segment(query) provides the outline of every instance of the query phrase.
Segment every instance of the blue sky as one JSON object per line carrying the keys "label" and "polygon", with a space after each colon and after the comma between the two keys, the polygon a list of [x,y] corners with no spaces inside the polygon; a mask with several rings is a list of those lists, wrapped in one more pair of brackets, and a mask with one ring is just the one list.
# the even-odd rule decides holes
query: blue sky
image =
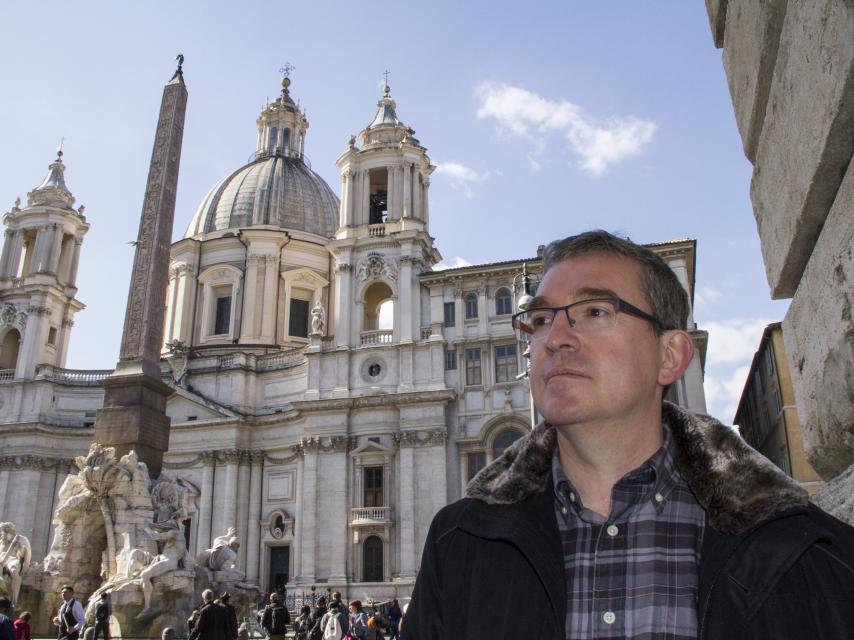
{"label": "blue sky", "polygon": [[117,358],[133,250],[126,242],[135,240],[162,87],[173,71],[175,54],[183,52],[189,97],[174,234],[180,238],[202,197],[217,180],[245,163],[255,146],[255,120],[265,99],[276,95],[284,61],[293,63],[291,94],[306,108],[310,124],[305,149],[314,169],[339,191],[336,161],[351,136],[371,121],[386,68],[400,118],[414,129],[438,168],[431,183],[431,231],[447,263],[478,263],[532,256],[539,244],[593,227],[621,232],[642,243],[688,236],[698,240],[696,321],[711,334],[705,387],[710,411],[730,421],[764,324],[784,318],[787,301],[770,301],[748,191],[752,168],[742,153],[719,51],[714,48],[702,0],[675,0],[652,3],[545,1],[526,6],[502,0],[462,2],[217,2],[48,2],[8,2],[0,6],[3,99],[0,103],[0,212],[41,182],[63,136],[67,183],[92,226],[83,243],[77,295],[88,307],[76,317],[67,366],[74,368],[113,368]]}

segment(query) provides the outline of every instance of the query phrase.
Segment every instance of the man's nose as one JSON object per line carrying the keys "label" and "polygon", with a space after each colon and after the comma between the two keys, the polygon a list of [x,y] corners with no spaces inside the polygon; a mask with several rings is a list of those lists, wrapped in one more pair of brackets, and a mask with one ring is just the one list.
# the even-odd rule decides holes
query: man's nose
{"label": "man's nose", "polygon": [[579,345],[578,333],[570,321],[569,316],[566,310],[562,309],[555,314],[553,322],[550,326],[545,340],[546,348],[553,351],[563,348],[577,349]]}

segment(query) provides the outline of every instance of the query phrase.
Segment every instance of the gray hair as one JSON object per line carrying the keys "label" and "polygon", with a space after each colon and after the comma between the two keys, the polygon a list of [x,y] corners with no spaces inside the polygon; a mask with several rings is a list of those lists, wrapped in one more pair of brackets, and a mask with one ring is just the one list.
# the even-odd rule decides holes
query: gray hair
{"label": "gray hair", "polygon": [[[658,318],[666,329],[686,329],[690,309],[690,302],[687,293],[672,270],[663,259],[650,249],[602,230],[595,230],[551,242],[544,250],[544,274],[557,264],[573,257],[589,253],[607,253],[622,256],[636,261],[643,269],[642,293],[654,316]],[[654,325],[654,329],[657,334],[661,333],[661,329]]]}
{"label": "gray hair", "polygon": [[203,601],[208,602],[209,602],[213,601],[214,597],[214,592],[210,589],[206,589],[202,592],[201,596]]}

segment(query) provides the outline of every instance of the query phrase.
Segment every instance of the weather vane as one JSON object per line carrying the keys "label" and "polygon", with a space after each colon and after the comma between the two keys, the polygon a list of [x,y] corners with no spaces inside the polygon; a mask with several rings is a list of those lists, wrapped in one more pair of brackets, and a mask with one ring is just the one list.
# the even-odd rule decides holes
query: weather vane
{"label": "weather vane", "polygon": [[293,66],[290,62],[286,62],[284,66],[278,70],[285,78],[289,77],[291,71],[295,70],[295,66]]}
{"label": "weather vane", "polygon": [[385,93],[388,93],[390,89],[388,83],[388,77],[390,73],[390,71],[389,70],[385,70],[384,74],[383,74],[385,79],[384,82]]}

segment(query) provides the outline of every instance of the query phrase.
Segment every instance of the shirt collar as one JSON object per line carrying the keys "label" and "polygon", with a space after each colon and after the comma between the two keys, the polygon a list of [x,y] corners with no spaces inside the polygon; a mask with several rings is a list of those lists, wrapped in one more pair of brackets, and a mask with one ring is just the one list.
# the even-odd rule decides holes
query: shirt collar
{"label": "shirt collar", "polygon": [[[675,460],[675,446],[670,430],[666,424],[662,424],[663,436],[662,446],[648,459],[638,467],[628,472],[616,483],[612,492],[618,491],[624,495],[633,494],[628,501],[638,503],[644,500],[652,500],[659,512],[679,478],[679,473]],[[559,447],[555,445],[551,465],[554,495],[560,506],[573,509],[579,514],[584,508],[577,491],[567,477],[562,467],[559,452]],[[627,498],[623,497],[623,503]]]}

